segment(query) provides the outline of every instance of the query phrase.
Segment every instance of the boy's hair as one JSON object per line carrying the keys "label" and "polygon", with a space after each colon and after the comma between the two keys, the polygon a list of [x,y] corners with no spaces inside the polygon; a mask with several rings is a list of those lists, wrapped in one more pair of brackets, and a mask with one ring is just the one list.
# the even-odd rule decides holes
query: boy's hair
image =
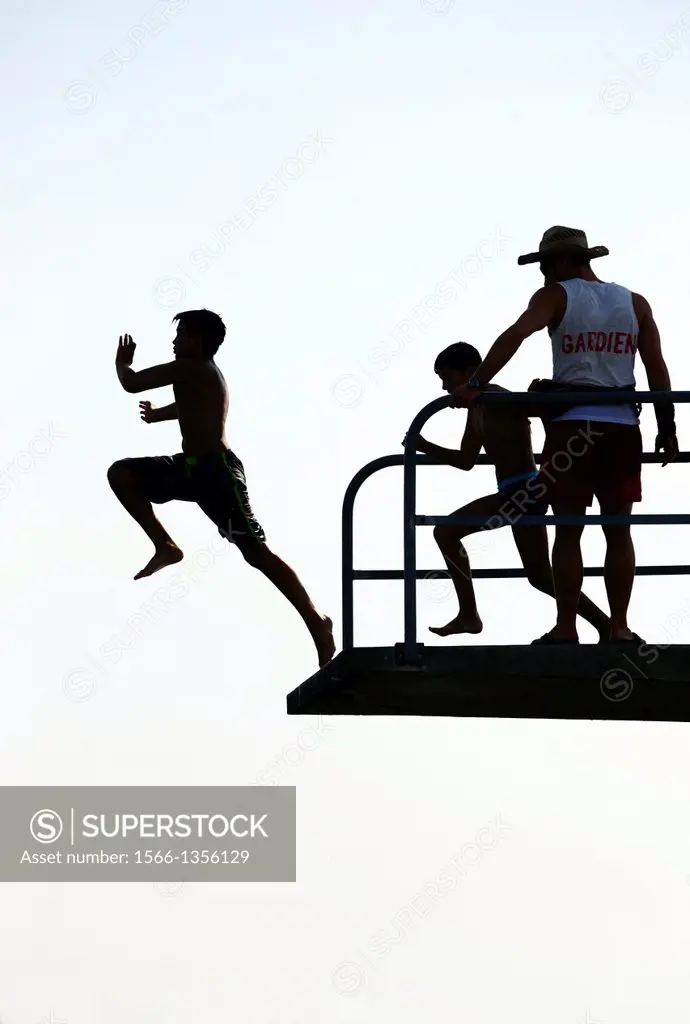
{"label": "boy's hair", "polygon": [[203,354],[207,358],[213,357],[225,338],[226,328],[220,316],[213,312],[205,309],[187,311],[179,313],[173,318],[173,323],[177,322],[186,329],[189,335],[199,337],[201,341]]}
{"label": "boy's hair", "polygon": [[465,342],[458,342],[445,349],[437,356],[434,366],[434,371],[438,373],[444,370],[455,370],[462,371],[474,367],[480,366],[482,359],[477,349]]}

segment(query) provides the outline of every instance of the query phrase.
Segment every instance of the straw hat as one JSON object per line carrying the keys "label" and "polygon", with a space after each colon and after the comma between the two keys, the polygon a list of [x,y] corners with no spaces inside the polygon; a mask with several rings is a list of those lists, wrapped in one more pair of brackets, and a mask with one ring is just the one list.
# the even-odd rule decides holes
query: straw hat
{"label": "straw hat", "polygon": [[605,256],[609,254],[608,248],[601,246],[589,247],[585,232],[577,229],[560,226],[554,226],[545,231],[540,243],[538,252],[535,252],[520,256],[517,261],[519,265],[526,265],[540,262],[549,255],[567,255],[577,252],[586,253],[590,259]]}

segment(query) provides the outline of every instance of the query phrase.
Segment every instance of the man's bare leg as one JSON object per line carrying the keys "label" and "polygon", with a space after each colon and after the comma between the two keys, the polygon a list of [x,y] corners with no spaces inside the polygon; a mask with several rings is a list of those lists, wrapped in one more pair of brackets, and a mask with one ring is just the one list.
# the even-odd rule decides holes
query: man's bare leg
{"label": "man's bare leg", "polygon": [[[557,608],[557,624],[546,636],[556,641],[577,640],[577,614],[583,579],[583,565],[581,549],[581,537],[584,526],[570,525],[556,525],[552,557],[553,578]],[[586,506],[564,505],[553,504],[553,512],[554,516],[585,516]]]}
{"label": "man's bare leg", "polygon": [[[629,524],[617,525],[603,525],[607,547],[604,568],[604,577],[611,614],[609,639],[614,642],[637,639],[628,627],[627,616],[635,578],[635,553]],[[632,504],[614,509],[602,506],[601,515],[630,515],[632,511]]]}
{"label": "man's bare leg", "polygon": [[[463,537],[482,531],[482,525],[456,525],[437,525],[434,529],[434,537],[445,560],[459,602],[459,614],[443,627],[430,627],[430,631],[436,635],[443,636],[465,633],[478,634],[483,630],[483,624],[478,614],[475,594],[467,552],[462,542]],[[457,510],[453,515],[486,516],[487,520],[498,513],[503,500],[496,494],[482,497]]]}
{"label": "man's bare leg", "polygon": [[183,553],[165,530],[155,515],[151,503],[140,494],[136,481],[126,465],[121,462],[116,462],[108,470],[108,480],[113,491],[123,506],[144,531],[156,548],[154,555],[147,565],[133,578],[136,580],[148,576],[165,567],[179,562],[184,557]]}
{"label": "man's bare leg", "polygon": [[[529,582],[536,590],[555,598],[553,573],[549,559],[547,527],[538,526],[520,527],[513,527],[514,539]],[[608,640],[611,630],[611,621],[605,613],[585,595],[581,592],[577,607],[577,614],[591,624],[598,631],[600,640]]]}
{"label": "man's bare leg", "polygon": [[293,569],[274,553],[264,544],[243,545],[241,551],[247,563],[261,571],[290,602],[304,620],[316,646],[320,668],[331,661],[335,653],[335,644],[333,636],[333,624],[330,618],[318,613],[302,584]]}

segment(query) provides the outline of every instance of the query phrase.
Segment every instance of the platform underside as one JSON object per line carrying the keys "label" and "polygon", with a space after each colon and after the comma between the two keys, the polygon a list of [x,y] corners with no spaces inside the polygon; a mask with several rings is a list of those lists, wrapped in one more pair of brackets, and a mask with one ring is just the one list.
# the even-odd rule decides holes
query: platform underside
{"label": "platform underside", "polygon": [[398,715],[451,717],[674,721],[690,721],[690,646],[645,644],[642,648],[635,645],[583,645],[570,647],[494,646],[420,647],[421,665],[413,668],[399,664],[397,648],[356,648],[338,654],[334,661],[287,696],[287,712],[292,715]]}

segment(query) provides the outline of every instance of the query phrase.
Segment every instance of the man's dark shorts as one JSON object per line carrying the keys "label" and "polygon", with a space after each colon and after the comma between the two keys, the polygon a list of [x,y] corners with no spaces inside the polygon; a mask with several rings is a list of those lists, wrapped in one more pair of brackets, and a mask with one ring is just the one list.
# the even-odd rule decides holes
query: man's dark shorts
{"label": "man's dark shorts", "polygon": [[249,500],[243,463],[230,449],[204,456],[190,456],[182,453],[171,456],[123,459],[122,463],[133,475],[143,496],[155,504],[163,504],[173,500],[195,502],[216,525],[221,535],[241,549],[266,542],[264,531],[254,516]]}
{"label": "man's dark shorts", "polygon": [[640,428],[634,425],[591,421],[561,420],[550,422],[546,432],[539,482],[544,485],[544,498],[552,505],[590,507],[595,496],[602,507],[614,512],[630,504],[641,501],[641,474],[643,446]]}

